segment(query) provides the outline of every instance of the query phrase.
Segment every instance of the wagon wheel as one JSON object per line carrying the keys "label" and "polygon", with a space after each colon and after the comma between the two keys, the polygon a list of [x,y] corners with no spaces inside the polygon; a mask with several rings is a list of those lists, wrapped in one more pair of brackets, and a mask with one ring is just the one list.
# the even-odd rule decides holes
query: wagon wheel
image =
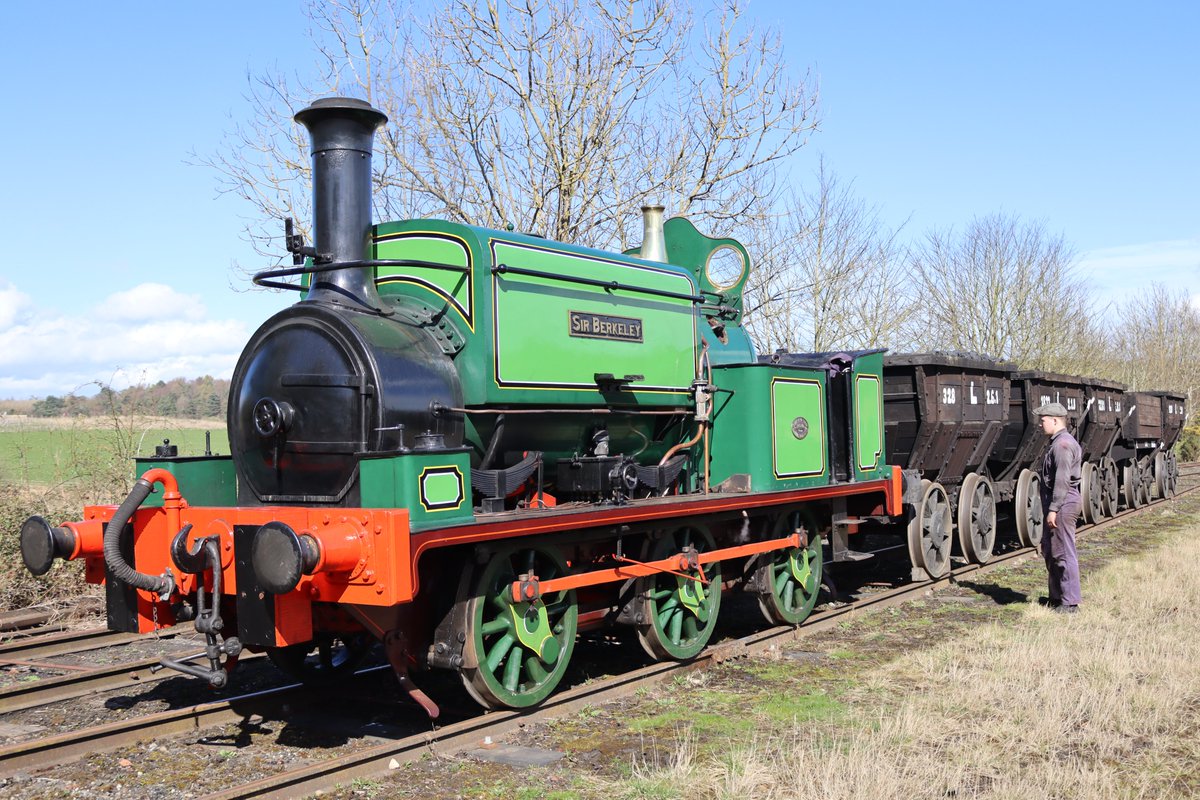
{"label": "wagon wheel", "polygon": [[1155,455],[1153,465],[1153,487],[1154,496],[1159,499],[1167,498],[1169,489],[1168,484],[1169,479],[1168,472],[1168,463],[1167,454],[1160,450]]}
{"label": "wagon wheel", "polygon": [[[664,572],[638,579],[638,594],[644,602],[644,623],[638,627],[638,639],[644,650],[655,659],[684,661],[696,656],[704,649],[714,632],[721,600],[721,568],[719,561],[679,574]],[[664,534],[652,547],[651,560],[660,560],[694,549],[698,554],[714,549],[713,538],[706,529],[688,526]]]}
{"label": "wagon wheel", "polygon": [[1085,461],[1081,469],[1081,489],[1082,511],[1084,521],[1089,524],[1095,524],[1103,517],[1102,500],[1103,490],[1101,484],[1100,470],[1093,464]]}
{"label": "wagon wheel", "polygon": [[960,489],[958,508],[958,539],[963,553],[970,562],[983,564],[988,562],[992,556],[995,542],[997,518],[993,487],[990,480],[978,474],[973,473],[966,476]]}
{"label": "wagon wheel", "polygon": [[1122,482],[1122,505],[1128,509],[1136,509],[1142,505],[1141,496],[1141,479],[1136,461],[1130,460],[1123,463],[1121,468]]}
{"label": "wagon wheel", "polygon": [[916,504],[908,524],[908,544],[913,566],[924,569],[931,578],[938,578],[946,574],[950,567],[951,539],[953,528],[951,511],[945,489],[938,483],[922,480],[922,492],[920,501]]}
{"label": "wagon wheel", "polygon": [[773,530],[773,539],[787,536],[802,528],[807,532],[807,545],[769,552],[761,556],[762,562],[755,571],[751,581],[760,609],[769,623],[798,625],[809,615],[816,603],[822,582],[823,563],[822,538],[811,513],[797,509],[778,518]]}
{"label": "wagon wheel", "polygon": [[1100,468],[1102,489],[1102,509],[1105,516],[1110,517],[1115,516],[1118,510],[1119,496],[1119,478],[1116,463],[1111,457],[1106,456],[1102,459]]}
{"label": "wagon wheel", "polygon": [[321,687],[336,685],[354,672],[370,651],[376,640],[368,634],[319,634],[314,641],[282,647],[267,648],[266,653],[271,662],[284,673],[306,685]]}
{"label": "wagon wheel", "polygon": [[1040,482],[1036,474],[1028,469],[1023,469],[1017,479],[1014,501],[1014,515],[1020,543],[1026,547],[1035,547],[1040,544],[1043,534],[1043,511],[1040,493]]}
{"label": "wagon wheel", "polygon": [[1138,490],[1142,505],[1147,505],[1151,502],[1152,496],[1152,487],[1155,481],[1153,470],[1152,462],[1148,462],[1145,466],[1139,465],[1138,470],[1139,483]]}
{"label": "wagon wheel", "polygon": [[1176,494],[1178,482],[1179,473],[1177,457],[1174,451],[1170,451],[1167,457],[1167,470],[1168,480],[1167,482],[1168,496],[1172,497]]}
{"label": "wagon wheel", "polygon": [[489,708],[525,708],[539,703],[553,691],[563,677],[575,644],[578,612],[574,590],[551,592],[530,602],[513,602],[511,585],[522,573],[531,573],[544,581],[566,574],[566,565],[557,551],[547,546],[506,548],[492,555],[475,580],[467,610],[467,634],[460,673],[467,691],[479,702]]}

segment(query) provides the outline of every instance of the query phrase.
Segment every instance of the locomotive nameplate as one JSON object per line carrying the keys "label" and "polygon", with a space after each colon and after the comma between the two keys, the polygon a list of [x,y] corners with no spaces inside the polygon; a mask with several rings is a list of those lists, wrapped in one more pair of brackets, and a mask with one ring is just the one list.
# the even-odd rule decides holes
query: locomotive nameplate
{"label": "locomotive nameplate", "polygon": [[574,311],[569,311],[569,334],[574,337],[613,340],[643,343],[643,321],[639,319]]}

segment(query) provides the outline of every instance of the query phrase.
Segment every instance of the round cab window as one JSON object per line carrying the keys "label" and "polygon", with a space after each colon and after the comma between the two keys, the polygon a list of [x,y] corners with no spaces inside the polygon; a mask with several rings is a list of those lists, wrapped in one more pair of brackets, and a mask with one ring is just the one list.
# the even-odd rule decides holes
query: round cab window
{"label": "round cab window", "polygon": [[719,290],[729,289],[736,285],[743,277],[745,270],[745,263],[741,252],[736,248],[730,245],[724,245],[715,249],[708,257],[706,267],[706,276],[710,283]]}

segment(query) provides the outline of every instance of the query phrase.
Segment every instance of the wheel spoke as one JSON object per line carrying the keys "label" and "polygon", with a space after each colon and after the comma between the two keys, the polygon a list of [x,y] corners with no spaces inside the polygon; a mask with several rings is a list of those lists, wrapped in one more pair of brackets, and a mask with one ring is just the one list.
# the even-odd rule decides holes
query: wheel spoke
{"label": "wheel spoke", "polygon": [[481,626],[480,630],[483,636],[490,636],[507,631],[511,631],[512,623],[510,617],[499,617],[495,619],[485,623]]}
{"label": "wheel spoke", "polygon": [[777,595],[782,594],[787,586],[791,583],[791,575],[790,570],[783,570],[775,580],[774,583],[774,590]]}
{"label": "wheel spoke", "polygon": [[678,645],[681,641],[681,632],[685,614],[683,608],[678,608],[674,610],[669,623],[668,635],[671,641]]}
{"label": "wheel spoke", "polygon": [[505,663],[503,679],[503,684],[506,689],[511,692],[516,692],[520,682],[521,669],[523,659],[521,650],[518,648],[511,651]]}
{"label": "wheel spoke", "polygon": [[533,682],[540,684],[548,678],[549,674],[544,668],[540,660],[535,656],[531,656],[525,659],[524,667],[527,674]]}
{"label": "wheel spoke", "polygon": [[504,658],[512,649],[516,641],[516,637],[510,632],[499,639],[488,653],[486,659],[487,668],[494,673],[499,667]]}
{"label": "wheel spoke", "polygon": [[796,605],[794,601],[795,595],[796,584],[792,582],[788,582],[784,588],[781,599],[785,608],[792,611]]}

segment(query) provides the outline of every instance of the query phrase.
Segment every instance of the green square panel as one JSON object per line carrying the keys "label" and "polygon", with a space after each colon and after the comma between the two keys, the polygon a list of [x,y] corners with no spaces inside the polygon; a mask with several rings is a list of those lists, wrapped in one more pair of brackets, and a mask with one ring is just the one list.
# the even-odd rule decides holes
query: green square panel
{"label": "green square panel", "polygon": [[715,486],[738,476],[748,476],[753,491],[768,491],[818,486],[827,483],[828,448],[825,374],[820,370],[773,365],[754,364],[714,368],[714,380],[719,388],[715,408],[712,445],[711,483]]}
{"label": "green square panel", "polygon": [[826,470],[825,455],[826,428],[824,411],[825,401],[823,387],[819,380],[800,377],[781,377],[771,378],[771,403],[773,470],[775,477],[780,479],[819,476]]}

